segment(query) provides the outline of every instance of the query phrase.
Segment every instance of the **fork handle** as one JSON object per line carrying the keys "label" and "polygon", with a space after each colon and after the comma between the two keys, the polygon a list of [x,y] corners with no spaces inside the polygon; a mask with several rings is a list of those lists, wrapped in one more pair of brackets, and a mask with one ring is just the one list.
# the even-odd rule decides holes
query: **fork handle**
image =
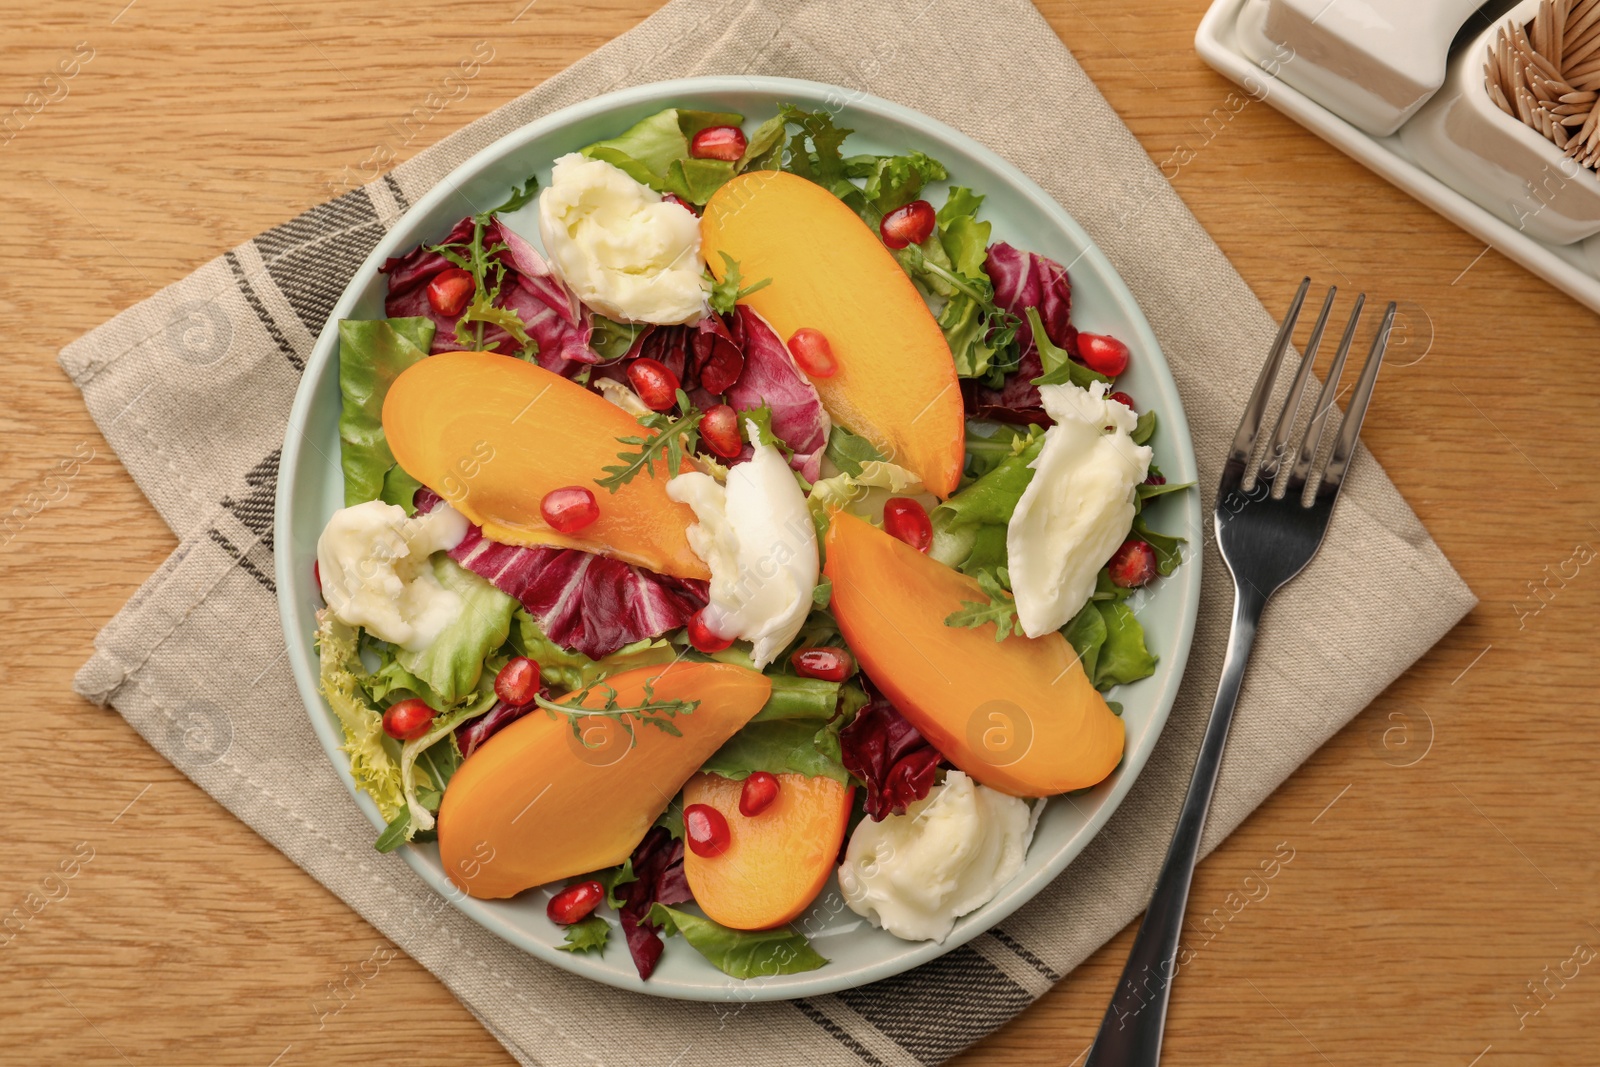
{"label": "fork handle", "polygon": [[1217,780],[1227,736],[1258,625],[1267,597],[1248,585],[1236,584],[1232,626],[1214,706],[1200,747],[1189,788],[1165,860],[1127,962],[1084,1067],[1157,1067],[1172,981],[1178,969],[1176,961],[1187,900],[1209,805]]}

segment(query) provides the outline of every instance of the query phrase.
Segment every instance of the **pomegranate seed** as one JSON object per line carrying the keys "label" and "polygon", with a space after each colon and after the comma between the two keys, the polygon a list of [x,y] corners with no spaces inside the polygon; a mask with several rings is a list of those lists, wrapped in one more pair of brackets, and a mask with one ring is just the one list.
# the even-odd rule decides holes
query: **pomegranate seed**
{"label": "pomegranate seed", "polygon": [[890,498],[884,506],[884,528],[891,535],[923,553],[928,552],[932,539],[932,528],[930,519],[924,507],[915,499],[903,497]]}
{"label": "pomegranate seed", "polygon": [[1110,394],[1108,398],[1125,406],[1131,410],[1135,410],[1135,404],[1133,398],[1125,392],[1119,391]]}
{"label": "pomegranate seed", "polygon": [[668,193],[661,196],[664,202],[671,203],[681,207],[694,215],[698,216],[699,212],[693,204],[675,194]]}
{"label": "pomegranate seed", "polygon": [[407,741],[420,737],[427,733],[433,722],[435,712],[424,700],[412,698],[393,703],[384,713],[382,723],[385,732],[396,740]]}
{"label": "pomegranate seed", "polygon": [[1098,373],[1114,378],[1126,370],[1130,357],[1130,351],[1124,343],[1111,336],[1079,332],[1077,336],[1078,354],[1087,366]]}
{"label": "pomegranate seed", "polygon": [[1149,474],[1143,484],[1155,486],[1164,485],[1168,482],[1164,476],[1157,474]]}
{"label": "pomegranate seed", "polygon": [[771,773],[760,771],[751,774],[745,779],[741,791],[739,803],[739,812],[746,817],[754,817],[769,807],[777,797],[780,787],[778,779]]}
{"label": "pomegranate seed", "polygon": [[520,707],[530,703],[540,687],[540,669],[537,662],[529,658],[520,656],[512,659],[498,672],[494,684],[495,693],[499,699],[509,705]]}
{"label": "pomegranate seed", "polygon": [[917,200],[889,212],[880,223],[880,233],[885,244],[892,249],[901,249],[913,244],[920,244],[931,235],[936,223],[936,213],[931,204],[924,200]]}
{"label": "pomegranate seed", "polygon": [[1113,583],[1124,588],[1135,588],[1145,585],[1157,576],[1157,559],[1154,549],[1146,542],[1128,539],[1114,554],[1108,563],[1109,575]]}
{"label": "pomegranate seed", "polygon": [[691,140],[690,155],[698,159],[713,159],[731,162],[739,160],[746,150],[747,141],[741,129],[736,126],[717,126],[700,130]]}
{"label": "pomegranate seed", "polygon": [[813,647],[798,649],[791,657],[791,663],[799,676],[838,682],[846,680],[854,671],[854,663],[850,654],[843,649],[835,647]]}
{"label": "pomegranate seed", "polygon": [[686,625],[687,632],[691,645],[701,652],[709,654],[728,648],[734,639],[721,637],[711,630],[704,619],[705,608],[690,617]]}
{"label": "pomegranate seed", "polygon": [[313,576],[314,584],[320,593],[322,586],[320,575],[320,568],[319,561],[313,560]]}
{"label": "pomegranate seed", "polygon": [[547,915],[555,924],[568,925],[578,922],[591,914],[606,895],[604,888],[598,881],[590,880],[568,886],[553,896],[547,904]]}
{"label": "pomegranate seed", "polygon": [[737,412],[728,404],[719,404],[706,411],[699,426],[701,437],[714,454],[725,459],[731,459],[739,456],[743,448]]}
{"label": "pomegranate seed", "polygon": [[460,314],[475,290],[474,276],[468,271],[460,268],[449,268],[439,273],[429,282],[426,292],[429,305],[438,314],[452,317]]}
{"label": "pomegranate seed", "polygon": [[541,513],[547,523],[558,532],[569,534],[582,530],[596,521],[599,516],[599,507],[592,491],[583,486],[569,486],[550,491],[542,498],[540,507]]}
{"label": "pomegranate seed", "polygon": [[714,807],[702,804],[691,804],[684,808],[684,829],[688,846],[699,856],[709,858],[720,855],[729,847],[731,840],[730,828],[724,815]]}
{"label": "pomegranate seed", "polygon": [[821,331],[807,327],[795,331],[788,341],[788,348],[801,369],[810,377],[830,377],[837,371],[837,363],[827,338]]}
{"label": "pomegranate seed", "polygon": [[628,379],[647,407],[655,411],[666,411],[677,403],[676,393],[680,385],[679,379],[671,370],[659,361],[646,357],[636,358],[627,368]]}

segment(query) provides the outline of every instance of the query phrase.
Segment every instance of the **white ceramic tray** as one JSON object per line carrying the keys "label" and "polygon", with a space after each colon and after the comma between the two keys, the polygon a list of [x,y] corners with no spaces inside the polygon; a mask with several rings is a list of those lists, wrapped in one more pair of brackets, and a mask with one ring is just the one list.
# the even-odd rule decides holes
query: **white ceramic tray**
{"label": "white ceramic tray", "polygon": [[1264,68],[1240,50],[1236,28],[1246,0],[1215,0],[1196,33],[1196,51],[1205,62],[1246,89],[1251,95],[1268,103],[1452,221],[1595,311],[1600,313],[1600,236],[1579,244],[1559,246],[1539,241],[1485,210],[1424,169],[1398,135],[1375,137],[1347,122],[1277,76],[1270,65]]}

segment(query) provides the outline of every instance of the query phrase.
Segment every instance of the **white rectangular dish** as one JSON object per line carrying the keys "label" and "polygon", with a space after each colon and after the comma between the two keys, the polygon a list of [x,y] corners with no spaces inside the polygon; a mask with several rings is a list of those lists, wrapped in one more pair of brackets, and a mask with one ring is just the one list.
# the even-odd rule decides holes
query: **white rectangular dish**
{"label": "white rectangular dish", "polygon": [[[1405,191],[1596,312],[1600,312],[1600,235],[1578,244],[1558,245],[1545,242],[1473,202],[1451,186],[1468,184],[1467,174],[1451,174],[1449,182],[1429,172],[1399,134],[1377,137],[1361,130],[1280,77],[1283,62],[1293,62],[1293,53],[1264,65],[1253,60],[1240,45],[1239,20],[1249,0],[1215,0],[1196,33],[1196,51],[1207,64]],[[1448,164],[1433,158],[1428,165],[1443,170]]]}

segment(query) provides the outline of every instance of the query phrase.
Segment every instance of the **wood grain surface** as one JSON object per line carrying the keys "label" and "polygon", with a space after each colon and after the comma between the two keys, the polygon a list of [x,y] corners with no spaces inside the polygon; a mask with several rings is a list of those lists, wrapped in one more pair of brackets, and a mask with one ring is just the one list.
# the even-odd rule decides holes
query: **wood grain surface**
{"label": "wood grain surface", "polygon": [[[54,359],[60,346],[231,246],[340,190],[382,148],[402,159],[566,66],[650,13],[655,0],[494,0],[466,6],[289,0],[234,6],[182,0],[88,0],[70,5],[2,0],[0,114],[26,105],[30,120],[0,140],[0,216],[9,260],[0,281],[0,324],[8,343],[0,401],[0,503],[27,518],[0,546],[0,670],[7,791],[0,912],[20,906],[65,864],[76,876],[0,950],[0,1064],[485,1064],[511,1060],[441,985],[153,752],[115,713],[88,706],[68,686],[99,628],[173,548],[175,541],[110,453]],[[1483,1065],[1596,1063],[1600,1013],[1600,823],[1594,670],[1600,598],[1600,494],[1592,465],[1600,444],[1597,318],[1261,103],[1228,102],[1233,87],[1195,58],[1191,40],[1206,0],[1049,0],[1044,13],[1256,291],[1278,309],[1302,274],[1403,302],[1403,331],[1368,421],[1367,442],[1483,602],[1474,614],[1298,772],[1199,870],[1191,907],[1230,916],[1178,981],[1165,1050],[1170,1064]],[[1127,930],[1017,1020],[960,1058],[961,1065],[1081,1063],[1131,938]],[[466,95],[401,134],[398,125],[480,41],[494,50]],[[335,1014],[329,987],[365,964],[380,973]],[[1294,858],[1263,881],[1260,865],[1287,849]]]}

